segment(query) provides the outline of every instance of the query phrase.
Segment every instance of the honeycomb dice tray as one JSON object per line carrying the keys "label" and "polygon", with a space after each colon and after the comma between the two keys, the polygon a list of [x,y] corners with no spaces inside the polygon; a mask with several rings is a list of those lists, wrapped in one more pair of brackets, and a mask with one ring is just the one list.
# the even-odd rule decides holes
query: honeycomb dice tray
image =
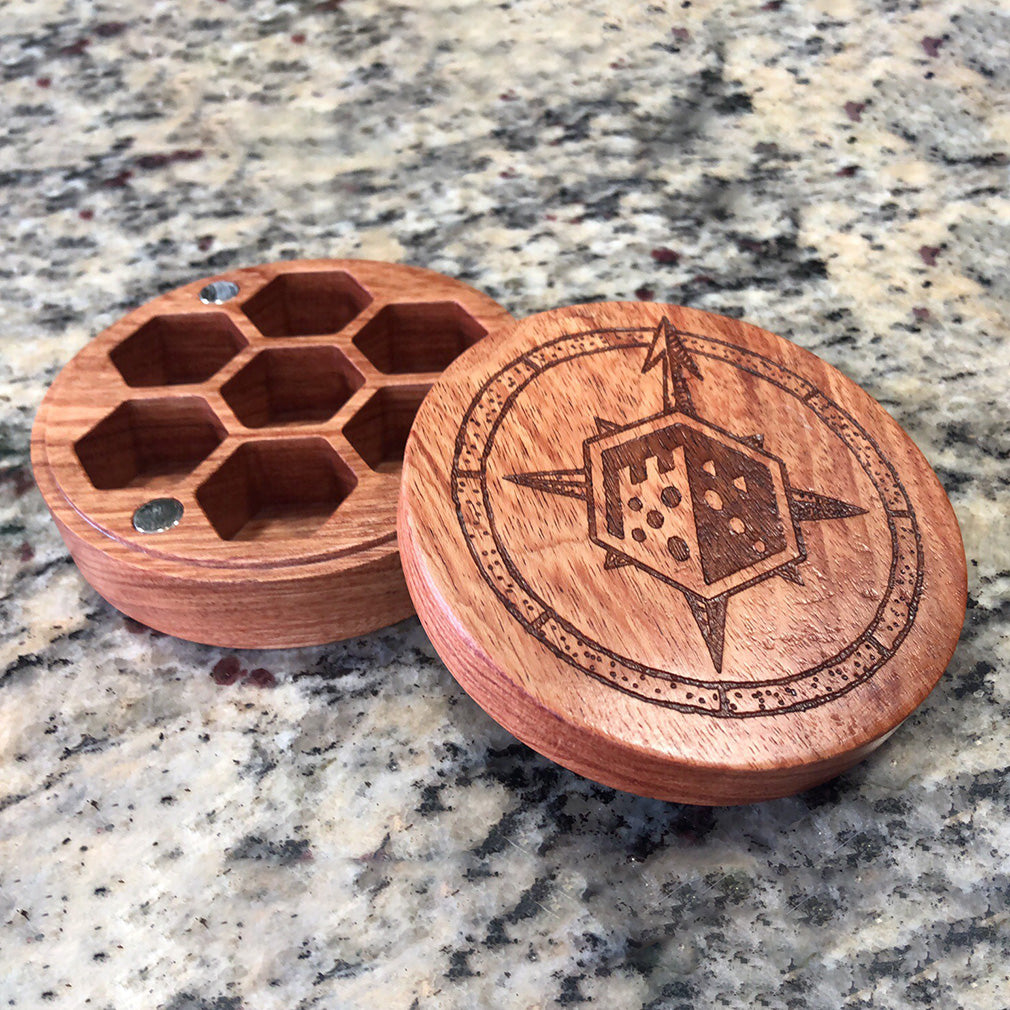
{"label": "honeycomb dice tray", "polygon": [[61,372],[43,401],[32,433],[32,459],[36,480],[77,565],[96,590],[123,612],[152,627],[194,641],[234,647],[273,647],[318,644],[375,630],[412,614],[396,546],[395,519],[403,448],[413,417],[435,378],[458,354],[512,318],[491,299],[458,281],[424,270],[372,261],[291,261],[246,269],[184,286],[140,307],[90,342]]}

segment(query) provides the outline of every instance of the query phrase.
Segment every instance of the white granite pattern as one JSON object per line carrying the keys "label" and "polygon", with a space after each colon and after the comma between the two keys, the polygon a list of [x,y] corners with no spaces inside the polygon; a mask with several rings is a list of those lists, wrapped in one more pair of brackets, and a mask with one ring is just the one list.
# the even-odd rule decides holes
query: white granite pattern
{"label": "white granite pattern", "polygon": [[[0,403],[0,1005],[21,1008],[265,1010],[600,1006],[662,1010],[749,1006],[814,1010],[914,1007],[996,1010],[1010,1006],[1010,649],[1007,380],[1010,363],[1010,13],[998,2],[888,0],[608,3],[344,0],[125,2],[12,0],[0,7],[0,227],[3,318]],[[501,731],[456,687],[415,622],[327,648],[238,656],[252,676],[228,685],[229,654],[141,629],[103,603],[74,569],[31,481],[27,445],[33,413],[50,379],[85,341],[132,306],[192,278],[273,258],[332,256],[385,258],[444,270],[488,291],[518,315],[582,300],[653,297],[749,318],[816,351],[878,397],[906,427],[941,475],[961,520],[970,564],[970,608],[962,644],[939,688],[888,744],[851,774],[803,796],[743,809],[686,808],[617,794],[552,766]]]}

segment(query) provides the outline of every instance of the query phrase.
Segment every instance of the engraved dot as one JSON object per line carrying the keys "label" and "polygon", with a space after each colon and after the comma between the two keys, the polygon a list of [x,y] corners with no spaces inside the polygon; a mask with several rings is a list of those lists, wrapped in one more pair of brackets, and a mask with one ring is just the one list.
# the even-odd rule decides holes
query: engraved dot
{"label": "engraved dot", "polygon": [[766,546],[763,540],[758,539],[752,546],[755,552],[762,554],[765,552]]}
{"label": "engraved dot", "polygon": [[739,517],[733,517],[729,523],[730,530],[735,534],[742,534],[745,530],[745,525]]}
{"label": "engraved dot", "polygon": [[678,506],[682,498],[681,494],[677,488],[671,485],[664,488],[661,494],[661,501],[663,505],[669,508],[674,508]]}
{"label": "engraved dot", "polygon": [[642,501],[637,497],[632,497],[628,502],[628,507],[633,511],[639,511],[642,509],[643,505]]}
{"label": "engraved dot", "polygon": [[632,536],[635,541],[641,543],[646,539],[646,534],[644,530],[640,528],[635,528],[632,532]]}
{"label": "engraved dot", "polygon": [[713,510],[720,511],[723,507],[723,502],[720,495],[715,491],[711,489],[705,492],[704,499],[705,503]]}
{"label": "engraved dot", "polygon": [[667,540],[667,549],[669,553],[675,560],[682,561],[686,561],[690,556],[690,549],[684,538],[673,536]]}
{"label": "engraved dot", "polygon": [[664,519],[663,515],[656,510],[650,510],[647,515],[646,520],[649,526],[655,529],[659,529],[663,525]]}

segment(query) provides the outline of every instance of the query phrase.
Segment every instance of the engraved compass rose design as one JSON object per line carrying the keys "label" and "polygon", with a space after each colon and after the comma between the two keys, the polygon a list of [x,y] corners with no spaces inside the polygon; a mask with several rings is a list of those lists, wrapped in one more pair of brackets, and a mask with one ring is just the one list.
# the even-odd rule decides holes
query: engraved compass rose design
{"label": "engraved compass rose design", "polygon": [[763,434],[735,435],[700,417],[691,396],[690,380],[704,380],[679,331],[664,316],[656,327],[641,372],[647,373],[661,364],[664,410],[623,426],[596,417],[597,433],[583,442],[583,465],[579,468],[511,474],[505,479],[534,491],[577,499],[586,503],[590,540],[604,550],[603,570],[631,566],[683,592],[716,670],[721,672],[728,598],[774,576],[802,585],[801,565],[807,558],[800,525],[808,522],[843,519],[866,513],[865,508],[790,485],[785,462],[765,450]]}

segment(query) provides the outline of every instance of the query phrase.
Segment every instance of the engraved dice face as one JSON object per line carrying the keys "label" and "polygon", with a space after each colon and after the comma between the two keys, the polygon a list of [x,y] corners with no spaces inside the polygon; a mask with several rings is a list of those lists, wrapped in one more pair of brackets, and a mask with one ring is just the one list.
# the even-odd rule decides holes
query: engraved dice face
{"label": "engraved dice face", "polygon": [[698,567],[701,556],[694,520],[690,483],[687,477],[684,446],[678,446],[662,460],[663,468],[661,473],[659,456],[650,456],[645,459],[643,473],[642,466],[614,467],[614,456],[607,460],[617,479],[617,492],[609,503],[608,531],[626,541],[631,537],[625,555],[656,569],[668,570],[690,580],[692,571]]}
{"label": "engraved dice face", "polygon": [[592,539],[612,553],[662,579],[708,600],[755,580],[805,556],[789,512],[783,463],[757,447],[750,446],[695,418],[675,412],[590,439],[585,445],[590,488],[589,512]]}

